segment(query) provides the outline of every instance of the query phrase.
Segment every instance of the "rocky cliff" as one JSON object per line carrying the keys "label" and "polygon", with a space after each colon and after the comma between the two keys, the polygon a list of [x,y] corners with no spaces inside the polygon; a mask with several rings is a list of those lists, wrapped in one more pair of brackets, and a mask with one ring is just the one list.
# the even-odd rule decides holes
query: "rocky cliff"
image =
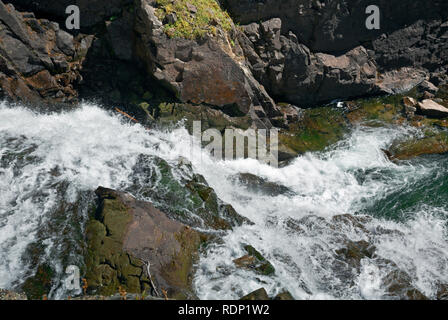
{"label": "rocky cliff", "polygon": [[428,79],[437,85],[446,82],[448,35],[448,4],[444,1],[375,1],[381,11],[381,30],[367,30],[365,8],[372,3],[362,0],[330,1],[247,1],[204,1],[126,0],[104,1],[77,1],[81,14],[81,30],[64,30],[65,8],[73,1],[37,1],[19,0],[0,2],[0,19],[2,38],[0,45],[0,93],[3,97],[30,102],[59,103],[75,103],[79,98],[98,99],[107,104],[123,105],[135,110],[143,103],[148,103],[147,113],[154,115],[158,112],[150,103],[155,99],[206,105],[232,115],[249,115],[257,127],[271,127],[271,119],[280,115],[279,102],[288,102],[301,107],[308,107],[334,100],[406,91]]}

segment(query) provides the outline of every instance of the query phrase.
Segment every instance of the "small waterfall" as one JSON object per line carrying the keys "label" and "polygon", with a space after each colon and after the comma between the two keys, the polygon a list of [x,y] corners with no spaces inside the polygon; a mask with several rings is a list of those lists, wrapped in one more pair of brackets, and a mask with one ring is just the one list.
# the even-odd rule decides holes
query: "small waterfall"
{"label": "small waterfall", "polygon": [[[150,164],[157,168],[156,159],[162,159],[174,168],[180,159],[188,159],[194,172],[202,175],[223,201],[231,204],[242,215],[253,221],[255,225],[244,225],[224,235],[222,241],[210,245],[200,258],[194,280],[195,289],[199,297],[205,299],[237,299],[251,291],[264,286],[271,295],[287,288],[296,299],[380,299],[388,297],[384,282],[392,270],[401,270],[411,277],[410,284],[431,298],[435,297],[439,283],[448,283],[448,250],[447,227],[448,168],[446,156],[433,156],[398,164],[390,163],[382,152],[394,139],[411,134],[416,129],[392,127],[376,128],[358,127],[342,141],[324,152],[303,155],[284,168],[273,168],[252,160],[216,161],[203,151],[183,127],[170,130],[149,130],[89,103],[69,112],[49,114],[39,114],[25,108],[1,103],[0,108],[0,288],[12,288],[20,285],[40,262],[50,263],[61,281],[64,268],[70,264],[82,265],[83,228],[92,200],[91,192],[99,186],[128,191],[141,200],[158,201],[140,193],[135,184],[140,183],[135,169],[142,154],[155,162]],[[251,244],[275,266],[275,276],[261,276],[247,270],[237,269],[232,261],[244,255],[243,244]],[[348,265],[339,259],[338,252],[351,243],[364,241],[375,247],[375,255],[361,260],[358,265]],[[269,182],[288,188],[289,192],[271,195],[247,186],[235,177],[247,173],[258,176]],[[53,298],[63,297],[60,286],[56,285],[52,291]],[[153,187],[155,193],[161,187],[156,179]]]}

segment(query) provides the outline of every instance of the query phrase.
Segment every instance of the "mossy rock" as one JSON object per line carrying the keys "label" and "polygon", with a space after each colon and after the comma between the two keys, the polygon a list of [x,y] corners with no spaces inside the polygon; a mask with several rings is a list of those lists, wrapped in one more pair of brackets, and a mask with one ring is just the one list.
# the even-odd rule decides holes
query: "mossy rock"
{"label": "mossy rock", "polygon": [[193,39],[202,37],[207,34],[216,34],[218,27],[225,31],[230,31],[233,27],[233,22],[228,13],[221,8],[217,1],[213,0],[179,0],[175,1],[167,0],[156,0],[157,7],[156,14],[161,21],[164,21],[167,15],[175,14],[176,18],[169,24],[165,24],[165,31],[167,35],[173,38],[180,38]]}
{"label": "mossy rock", "polygon": [[287,147],[288,150],[292,150],[298,154],[302,154],[313,151],[320,151],[342,139],[348,131],[348,125],[343,113],[341,111],[331,107],[322,107],[320,108],[310,109],[304,110],[301,118],[298,122],[290,124],[287,130],[280,131],[279,138],[279,143]]}
{"label": "mossy rock", "polygon": [[141,288],[142,287],[141,278],[143,274],[142,263],[137,262],[125,252],[123,250],[123,240],[128,226],[132,219],[132,215],[128,212],[128,208],[112,193],[108,194],[104,192],[96,218],[89,221],[86,227],[86,235],[88,247],[85,262],[87,266],[86,278],[88,286],[89,292],[104,295],[112,295],[118,292],[120,287],[127,292],[136,293],[142,293]]}
{"label": "mossy rock", "polygon": [[425,136],[420,138],[411,138],[408,140],[395,143],[388,151],[387,154],[390,160],[394,161],[397,160],[408,160],[422,155],[441,154],[448,153],[448,132],[442,131],[435,132],[431,130],[431,131],[425,133]]}
{"label": "mossy rock", "polygon": [[234,260],[234,262],[237,267],[252,270],[262,275],[268,276],[275,273],[275,269],[270,262],[265,259],[260,252],[259,252],[253,247],[247,244],[244,248],[248,254],[238,259]]}
{"label": "mossy rock", "polygon": [[[191,284],[192,271],[202,242],[209,239],[193,229],[169,218],[161,211],[157,209],[149,202],[139,201],[128,194],[100,187],[96,192],[99,198],[98,209],[88,222],[86,230],[86,235],[88,247],[85,257],[85,261],[87,268],[86,277],[88,288],[87,293],[91,295],[112,296],[118,293],[126,293],[161,296],[163,288],[171,299],[188,299],[195,298]],[[147,277],[151,274],[151,280]]]}
{"label": "mossy rock", "polygon": [[46,264],[39,265],[35,274],[31,277],[26,280],[22,286],[22,290],[24,291],[26,295],[29,299],[38,300],[44,299],[42,298],[48,295],[53,285],[53,277],[55,273],[51,266]]}

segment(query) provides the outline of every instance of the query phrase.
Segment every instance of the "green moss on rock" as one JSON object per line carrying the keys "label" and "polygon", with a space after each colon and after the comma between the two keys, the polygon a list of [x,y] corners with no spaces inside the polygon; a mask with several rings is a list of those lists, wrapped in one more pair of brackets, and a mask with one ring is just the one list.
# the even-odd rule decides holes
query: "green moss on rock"
{"label": "green moss on rock", "polygon": [[173,38],[180,38],[193,39],[201,37],[207,34],[216,34],[218,27],[225,31],[230,31],[233,26],[233,22],[228,13],[222,9],[218,3],[214,0],[178,0],[174,1],[168,0],[155,0],[158,7],[156,13],[159,19],[163,21],[167,15],[175,15],[176,19],[165,25],[165,31],[167,35]]}

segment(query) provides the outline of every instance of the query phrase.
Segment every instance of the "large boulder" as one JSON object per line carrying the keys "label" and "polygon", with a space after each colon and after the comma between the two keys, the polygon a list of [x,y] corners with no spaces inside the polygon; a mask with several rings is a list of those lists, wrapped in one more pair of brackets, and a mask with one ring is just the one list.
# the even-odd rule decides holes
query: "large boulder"
{"label": "large boulder", "polygon": [[[274,18],[279,18],[283,21],[282,34],[288,34],[289,30],[296,34],[300,42],[306,45],[315,52],[335,53],[349,50],[366,42],[374,40],[383,34],[387,34],[399,30],[420,20],[433,20],[440,19],[445,21],[448,17],[448,3],[443,0],[438,0],[429,2],[425,0],[411,0],[396,2],[392,2],[385,0],[378,0],[373,3],[369,0],[345,0],[341,1],[323,0],[284,0],[280,3],[276,0],[226,0],[222,2],[237,22],[244,25],[254,22],[264,21]],[[367,7],[374,4],[380,8],[381,18],[381,30],[366,30],[365,23],[368,16],[365,12]],[[416,41],[410,38],[406,41]]]}
{"label": "large boulder", "polygon": [[12,3],[19,8],[23,8],[27,10],[32,11],[41,15],[54,17],[59,21],[64,21],[69,16],[66,13],[66,8],[72,5],[76,5],[79,7],[81,15],[80,20],[81,28],[87,27],[91,27],[109,18],[118,16],[127,6],[131,6],[134,0],[75,0],[60,0],[56,1],[50,0],[41,0],[37,1],[33,0],[6,0],[5,3]]}
{"label": "large boulder", "polygon": [[112,295],[123,291],[131,293],[144,293],[162,297],[166,294],[170,298],[180,298],[184,299],[195,298],[191,285],[191,276],[193,264],[197,257],[202,235],[185,225],[170,219],[162,212],[158,210],[150,203],[137,200],[128,194],[100,187],[96,192],[98,196],[98,206],[95,216],[90,219],[86,229],[88,247],[86,257],[87,272],[86,278],[90,293],[105,295]]}
{"label": "large boulder", "polygon": [[[393,94],[408,91],[429,77],[437,84],[447,81],[446,72],[448,68],[448,45],[447,36],[448,4],[443,1],[428,2],[422,1],[405,1],[393,6],[388,1],[378,1],[381,17],[381,30],[367,30],[364,23],[367,18],[365,11],[370,2],[357,0],[337,1],[285,0],[280,6],[277,1],[238,1],[228,0],[223,3],[236,20],[242,24],[248,39],[240,40],[255,77],[259,81],[265,86],[269,94],[278,100],[286,101],[301,106],[315,105],[335,99],[346,99],[355,97],[382,93]],[[407,15],[401,14],[405,10]]]}
{"label": "large boulder", "polygon": [[271,126],[266,116],[278,115],[279,113],[274,102],[264,89],[254,78],[245,63],[241,48],[232,39],[232,34],[239,31],[232,26],[231,30],[225,30],[218,25],[215,34],[208,33],[198,38],[187,39],[183,37],[170,37],[167,33],[166,25],[160,20],[156,10],[156,1],[150,0],[138,0],[135,30],[137,37],[135,53],[146,66],[149,73],[167,86],[181,101],[210,105],[225,109],[235,106],[240,114],[250,114],[254,119],[263,118],[265,123],[257,122],[258,125]]}
{"label": "large boulder", "polygon": [[267,89],[270,94],[280,99],[304,106],[312,105],[320,102],[329,101],[339,98],[355,97],[380,91],[377,85],[377,67],[365,48],[361,46],[357,47],[342,55],[334,55],[322,53],[314,53],[305,45],[299,42],[295,34],[290,32],[287,36],[281,35],[282,20],[275,18],[260,24],[254,23],[244,27],[245,34],[240,39],[254,75]]}

